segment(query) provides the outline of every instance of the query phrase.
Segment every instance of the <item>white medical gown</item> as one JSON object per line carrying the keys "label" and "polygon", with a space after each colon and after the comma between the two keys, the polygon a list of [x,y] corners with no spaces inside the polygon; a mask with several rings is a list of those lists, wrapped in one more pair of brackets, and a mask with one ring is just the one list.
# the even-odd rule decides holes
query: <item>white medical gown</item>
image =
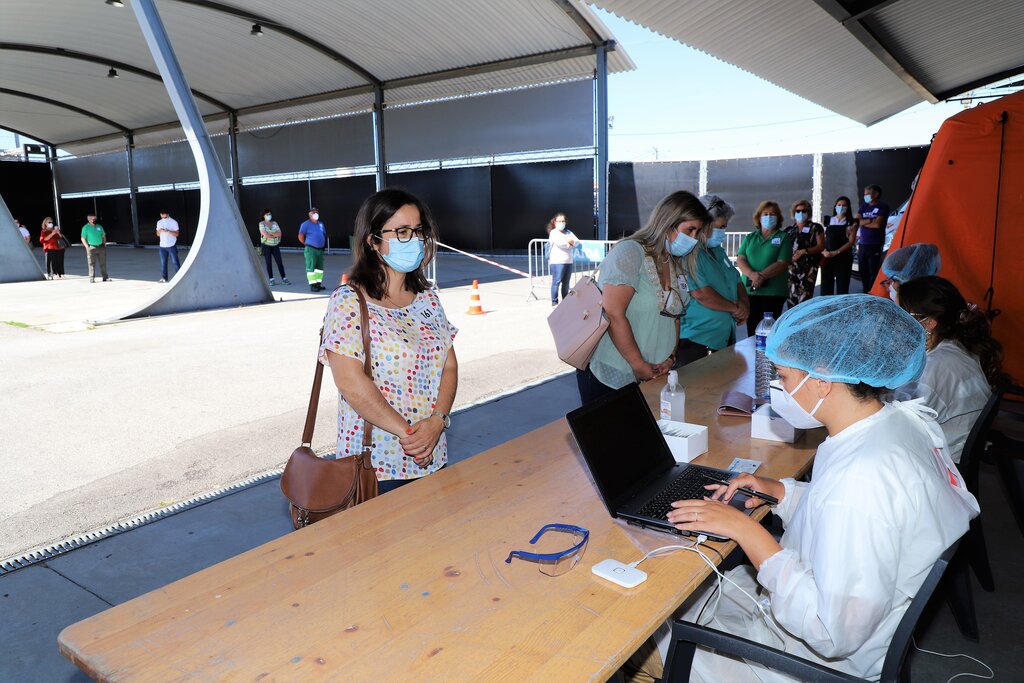
{"label": "white medical gown", "polygon": [[911,397],[924,399],[924,404],[936,411],[936,419],[947,439],[950,455],[954,462],[959,463],[966,440],[975,423],[991,394],[991,389],[977,357],[954,340],[944,340],[927,353],[926,365],[920,378],[905,389]]}
{"label": "white medical gown", "polygon": [[[780,542],[783,549],[762,563],[754,584],[752,567],[739,568],[728,574],[759,599],[771,598],[767,608],[775,629],[770,629],[751,601],[727,584],[712,625],[863,678],[878,679],[887,649],[901,618],[939,555],[968,529],[969,521],[980,512],[976,499],[965,489],[958,471],[944,448],[944,437],[927,409],[916,402],[887,404],[877,413],[854,424],[824,442],[817,451],[811,484],[783,480],[787,493],[775,510],[787,528]],[[692,681],[788,681],[792,679],[760,667],[698,649]],[[685,615],[693,619],[700,604],[695,602]]]}

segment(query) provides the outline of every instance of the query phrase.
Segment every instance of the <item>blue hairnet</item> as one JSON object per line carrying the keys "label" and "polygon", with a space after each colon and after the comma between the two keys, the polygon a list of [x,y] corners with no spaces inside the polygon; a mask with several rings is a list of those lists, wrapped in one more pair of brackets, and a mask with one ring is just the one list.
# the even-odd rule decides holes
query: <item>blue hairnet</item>
{"label": "blue hairnet", "polygon": [[924,327],[890,299],[863,294],[815,297],[786,311],[773,326],[767,342],[766,355],[775,364],[807,371],[812,377],[849,384],[864,383],[874,387],[897,388],[919,377],[926,363]]}
{"label": "blue hairnet", "polygon": [[941,259],[937,245],[929,243],[918,243],[901,248],[889,253],[883,262],[882,269],[886,276],[897,280],[902,283],[917,278],[936,275],[941,267]]}

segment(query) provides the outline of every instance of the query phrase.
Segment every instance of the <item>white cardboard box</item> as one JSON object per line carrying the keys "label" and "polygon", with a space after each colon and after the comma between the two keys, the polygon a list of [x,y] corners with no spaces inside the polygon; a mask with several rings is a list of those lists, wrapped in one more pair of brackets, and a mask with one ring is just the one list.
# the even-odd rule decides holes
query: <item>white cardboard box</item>
{"label": "white cardboard box", "polygon": [[708,450],[708,430],[706,426],[660,419],[658,423],[660,430],[676,461],[682,463],[687,463]]}
{"label": "white cardboard box", "polygon": [[788,443],[793,443],[804,435],[804,430],[796,429],[771,409],[770,404],[765,404],[757,408],[751,417],[751,437]]}

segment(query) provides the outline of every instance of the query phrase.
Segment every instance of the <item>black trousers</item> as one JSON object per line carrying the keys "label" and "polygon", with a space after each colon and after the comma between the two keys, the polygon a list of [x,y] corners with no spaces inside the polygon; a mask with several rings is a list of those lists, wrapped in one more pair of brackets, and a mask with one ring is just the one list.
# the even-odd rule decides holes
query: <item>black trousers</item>
{"label": "black trousers", "polygon": [[858,266],[863,292],[868,293],[874,284],[882,263],[882,245],[858,245]]}
{"label": "black trousers", "polygon": [[750,309],[750,314],[746,322],[748,336],[754,336],[756,328],[763,318],[764,312],[772,312],[776,321],[781,316],[786,300],[786,296],[776,296],[760,295],[756,293],[749,295]]}
{"label": "black trousers", "polygon": [[838,294],[843,295],[849,293],[849,288],[852,272],[853,257],[851,249],[837,256],[824,260],[820,270],[821,276],[821,295],[827,295]]}
{"label": "black trousers", "polygon": [[47,273],[52,275],[63,276],[65,272],[64,262],[65,258],[65,251],[62,249],[52,249],[44,251],[45,260]]}
{"label": "black trousers", "polygon": [[615,389],[604,384],[594,376],[589,367],[584,370],[577,370],[576,377],[582,406],[611,392],[615,391]]}
{"label": "black trousers", "polygon": [[703,358],[714,352],[714,349],[688,339],[681,339],[676,348],[676,362],[672,369],[676,369]]}

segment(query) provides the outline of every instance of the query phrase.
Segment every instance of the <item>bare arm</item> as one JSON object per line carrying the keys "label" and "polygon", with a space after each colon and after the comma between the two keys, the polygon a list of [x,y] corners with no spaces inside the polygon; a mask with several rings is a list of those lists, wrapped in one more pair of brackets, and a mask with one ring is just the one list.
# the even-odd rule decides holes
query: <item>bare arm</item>
{"label": "bare arm", "polygon": [[770,279],[786,271],[789,267],[791,261],[784,261],[780,260],[773,263],[761,271],[761,275],[764,280]]}
{"label": "bare arm", "polygon": [[[422,468],[432,463],[434,450],[444,427],[444,420],[439,416],[431,415],[411,425],[408,436],[403,436],[401,442],[406,453],[412,456]],[[448,352],[442,372],[437,399],[434,406],[435,411],[450,414],[456,394],[458,381],[458,363],[453,346]]]}
{"label": "bare arm", "polygon": [[712,310],[727,312],[734,315],[739,312],[739,304],[728,300],[711,287],[707,286],[702,288],[690,291],[690,295],[703,305]]}
{"label": "bare arm", "polygon": [[602,302],[605,313],[609,320],[609,334],[616,348],[633,370],[635,376],[641,380],[649,380],[657,376],[656,368],[643,358],[635,339],[631,326],[625,314],[629,303],[635,294],[635,290],[627,285],[618,285],[606,284],[602,293]]}
{"label": "bare arm", "polygon": [[298,237],[299,241],[304,245],[305,245],[305,235],[299,232]]}
{"label": "bare arm", "polygon": [[737,267],[741,273],[749,278],[751,278],[755,272],[751,267],[749,263],[744,255],[737,255]]}
{"label": "bare arm", "polygon": [[819,254],[824,251],[825,245],[825,239],[823,231],[819,231],[816,237],[816,241],[814,246],[810,247],[805,252],[812,255]]}

